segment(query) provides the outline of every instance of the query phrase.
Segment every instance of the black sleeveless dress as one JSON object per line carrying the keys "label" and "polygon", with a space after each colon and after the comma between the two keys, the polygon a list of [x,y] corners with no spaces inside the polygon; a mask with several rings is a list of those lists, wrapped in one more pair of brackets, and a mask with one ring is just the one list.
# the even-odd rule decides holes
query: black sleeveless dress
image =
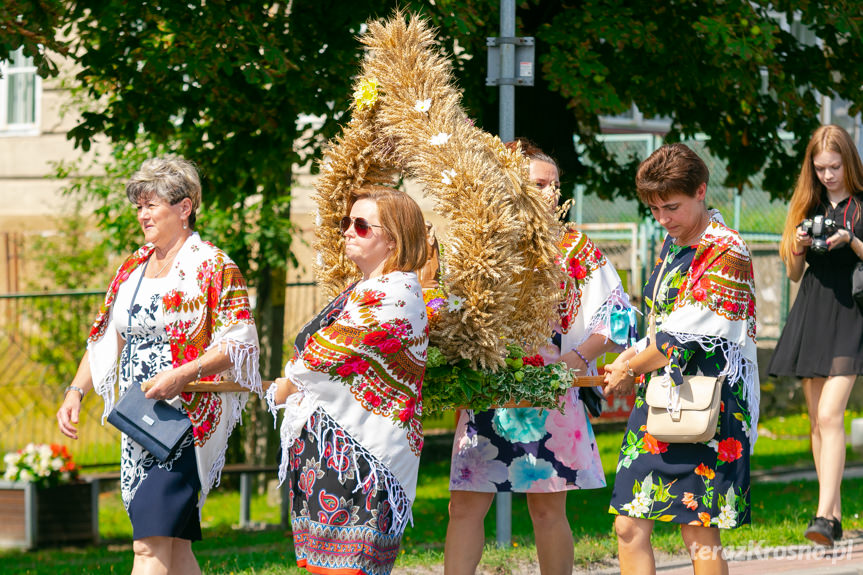
{"label": "black sleeveless dress", "polygon": [[[863,315],[856,305],[851,295],[851,277],[855,266],[860,260],[847,244],[823,254],[813,253],[810,247],[805,257],[808,267],[802,279],[799,291],[768,367],[768,373],[773,376],[794,376],[802,378],[863,374]],[[828,204],[818,206],[811,216],[821,214],[851,229],[857,237],[863,239],[863,201],[849,198],[832,207]]]}

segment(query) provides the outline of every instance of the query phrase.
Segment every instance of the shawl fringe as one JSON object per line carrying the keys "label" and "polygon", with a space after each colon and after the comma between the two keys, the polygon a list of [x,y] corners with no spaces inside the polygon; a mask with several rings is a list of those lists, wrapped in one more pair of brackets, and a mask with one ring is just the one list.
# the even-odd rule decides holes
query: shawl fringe
{"label": "shawl fringe", "polygon": [[103,378],[98,381],[94,380],[94,388],[96,392],[103,400],[103,412],[101,421],[101,425],[105,425],[108,416],[115,404],[116,400],[115,387],[118,377],[118,361],[115,359],[112,365]]}
{"label": "shawl fringe", "polygon": [[[583,335],[577,342],[575,348],[581,345],[593,335],[597,333],[604,335],[607,341],[611,339],[612,333],[611,325],[612,323],[612,315],[615,310],[627,309],[631,309],[629,300],[621,285],[617,285],[613,289],[608,297],[590,319]],[[626,345],[620,343],[615,341],[619,345]]]}
{"label": "shawl fringe", "polygon": [[253,392],[260,397],[264,396],[259,368],[260,349],[257,345],[228,338],[224,338],[210,345],[207,350],[217,348],[222,353],[228,356],[232,364],[232,368],[236,382]]}
{"label": "shawl fringe", "polygon": [[[386,489],[389,503],[393,513],[393,521],[389,531],[390,535],[402,535],[408,524],[414,525],[410,499],[398,479],[388,470],[386,466],[360,444],[321,407],[317,407],[303,419],[303,426],[297,426],[297,417],[302,409],[302,404],[312,403],[299,400],[291,401],[294,397],[303,396],[302,392],[292,394],[284,406],[275,406],[271,399],[275,389],[275,384],[266,393],[271,410],[284,408],[284,418],[282,429],[282,451],[279,472],[280,485],[287,478],[291,449],[303,427],[317,442],[319,451],[318,456],[322,458],[327,442],[332,445],[333,453],[338,453],[337,437],[343,440],[354,456],[352,470],[345,471],[340,469],[338,473],[339,480],[343,481],[347,473],[352,474],[357,482],[354,493],[366,484],[373,484],[375,489]],[[360,461],[367,462],[370,470],[367,478],[360,475]],[[286,423],[289,428],[300,428],[294,437],[285,437]],[[316,414],[316,426],[311,424]]]}
{"label": "shawl fringe", "polygon": [[[242,416],[247,398],[247,394],[239,393],[222,393],[222,400],[229,405],[223,406],[229,418],[226,420],[228,438],[232,434],[237,425],[242,423]],[[210,490],[220,485],[221,474],[226,461],[226,455],[228,447],[228,442],[225,442],[215,458],[209,471],[206,484],[202,486],[201,493],[198,504],[198,508],[202,509]]]}

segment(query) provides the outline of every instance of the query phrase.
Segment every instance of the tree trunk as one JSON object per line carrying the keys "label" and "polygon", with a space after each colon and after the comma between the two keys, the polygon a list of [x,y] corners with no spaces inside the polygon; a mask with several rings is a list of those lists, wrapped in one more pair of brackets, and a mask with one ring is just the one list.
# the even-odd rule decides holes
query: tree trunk
{"label": "tree trunk", "polygon": [[[260,367],[263,380],[273,380],[282,374],[284,365],[284,341],[286,278],[285,266],[275,268],[262,260],[257,273],[257,285],[256,316],[260,345]],[[279,437],[273,425],[272,415],[268,412],[266,403],[256,398],[250,398],[244,434],[244,449],[247,462],[258,464],[275,463],[279,445]],[[265,190],[261,210],[272,210],[272,201],[276,194],[285,193],[283,189],[271,189]],[[291,182],[291,174],[288,173],[285,181]],[[263,489],[265,485],[259,485],[259,490]]]}

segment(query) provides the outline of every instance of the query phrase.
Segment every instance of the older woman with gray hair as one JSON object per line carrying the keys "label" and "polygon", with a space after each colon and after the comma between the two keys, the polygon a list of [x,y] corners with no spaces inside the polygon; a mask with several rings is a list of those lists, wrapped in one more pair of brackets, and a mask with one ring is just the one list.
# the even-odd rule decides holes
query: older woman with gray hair
{"label": "older woman with gray hair", "polygon": [[90,332],[86,351],[57,415],[61,433],[76,440],[81,401],[92,389],[104,399],[106,417],[114,407],[117,380],[121,396],[139,386],[150,400],[165,400],[192,423],[175,453],[162,460],[123,432],[121,459],[121,495],[133,527],[134,575],[162,573],[200,573],[190,542],[201,539],[200,510],[210,489],[217,484],[225,459],[228,437],[239,420],[249,394],[242,392],[183,392],[185,385],[198,380],[233,380],[249,391],[261,392],[258,339],[250,308],[245,280],[235,263],[222,251],[201,239],[194,227],[201,200],[201,186],[196,168],[183,158],[171,156],[146,160],[125,186],[128,199],[134,205],[146,242],[120,266],[109,286],[102,308]]}

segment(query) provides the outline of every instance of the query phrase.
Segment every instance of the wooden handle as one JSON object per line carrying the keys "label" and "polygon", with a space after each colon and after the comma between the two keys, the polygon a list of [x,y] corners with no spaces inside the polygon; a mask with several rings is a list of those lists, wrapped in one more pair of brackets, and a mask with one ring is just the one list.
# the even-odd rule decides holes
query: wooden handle
{"label": "wooden handle", "polygon": [[[250,390],[233,381],[224,381],[216,382],[199,380],[188,384],[183,388],[183,392],[248,392]],[[272,381],[262,381],[265,390]]]}
{"label": "wooden handle", "polygon": [[574,376],[570,387],[586,387],[603,386],[605,377],[604,375],[598,375],[594,376]]}

